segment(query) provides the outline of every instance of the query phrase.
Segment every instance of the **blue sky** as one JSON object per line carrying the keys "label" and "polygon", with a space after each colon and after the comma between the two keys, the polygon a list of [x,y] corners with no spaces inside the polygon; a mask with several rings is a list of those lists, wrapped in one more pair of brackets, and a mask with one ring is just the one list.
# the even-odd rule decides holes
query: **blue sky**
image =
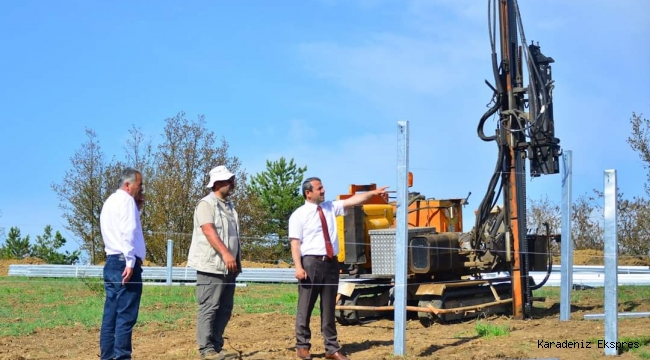
{"label": "blue sky", "polygon": [[[51,183],[60,183],[75,150],[86,140],[84,128],[94,128],[106,156],[123,159],[123,148],[132,124],[158,142],[166,119],[184,110],[190,118],[205,114],[208,128],[230,143],[230,154],[239,157],[248,173],[264,171],[265,161],[285,156],[308,168],[307,175],[322,177],[330,199],[347,192],[349,184],[384,183],[396,190],[397,121],[410,121],[410,169],[416,178],[413,190],[435,198],[463,197],[473,192],[465,213],[467,230],[496,163],[496,145],[481,141],[476,134],[477,123],[492,95],[483,80],[492,80],[487,24],[487,1],[472,0],[402,1],[376,0],[252,1],[51,1],[7,0],[0,3],[0,33],[2,86],[0,90],[1,129],[0,152],[0,227],[18,226],[24,235],[37,236],[48,223],[64,234],[75,248],[75,238],[66,230]],[[539,42],[545,55],[554,57],[556,133],[564,150],[573,150],[573,197],[602,187],[604,169],[617,169],[620,189],[627,195],[642,195],[645,176],[641,161],[625,142],[630,132],[629,119],[633,111],[650,116],[650,51],[648,46],[650,2],[637,0],[547,1],[520,1],[526,39]],[[528,186],[528,197],[535,199],[545,195],[558,202],[561,194],[560,175],[534,179]],[[485,127],[488,132],[497,125],[490,119]]]}

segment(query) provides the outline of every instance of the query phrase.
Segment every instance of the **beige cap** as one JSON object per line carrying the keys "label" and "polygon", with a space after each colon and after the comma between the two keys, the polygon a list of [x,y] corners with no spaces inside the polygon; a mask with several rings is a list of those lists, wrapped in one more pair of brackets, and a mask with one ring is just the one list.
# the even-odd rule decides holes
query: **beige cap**
{"label": "beige cap", "polygon": [[218,166],[212,169],[209,173],[210,179],[207,185],[205,186],[208,188],[212,188],[215,181],[225,181],[235,176],[235,174],[231,173],[226,167],[222,165],[223,166]]}

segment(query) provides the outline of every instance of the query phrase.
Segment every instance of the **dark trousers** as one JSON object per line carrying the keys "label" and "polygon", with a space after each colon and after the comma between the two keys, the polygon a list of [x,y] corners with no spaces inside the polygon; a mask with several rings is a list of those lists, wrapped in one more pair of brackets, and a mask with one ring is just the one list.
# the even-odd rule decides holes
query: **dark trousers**
{"label": "dark trousers", "polygon": [[220,275],[202,272],[197,272],[196,295],[198,306],[197,327],[196,338],[200,353],[203,354],[210,349],[219,352],[223,349],[224,341],[223,334],[232,314],[234,302],[235,286],[236,274]]}
{"label": "dark trousers", "polygon": [[137,261],[134,267],[132,276],[127,284],[122,285],[122,274],[126,266],[124,255],[108,255],[103,271],[103,276],[106,296],[100,333],[100,342],[101,360],[117,359],[115,360],[131,359],[132,347],[132,330],[137,320],[142,290],[142,272],[141,261]]}
{"label": "dark trousers", "polygon": [[310,318],[317,299],[320,294],[321,331],[324,341],[325,349],[327,354],[335,353],[341,349],[337,339],[337,333],[335,323],[335,309],[339,278],[339,267],[337,261],[326,262],[318,260],[312,257],[306,256],[302,258],[302,265],[307,273],[307,279],[299,281],[298,288],[298,306],[295,327],[297,348],[310,348],[311,333],[310,326]]}

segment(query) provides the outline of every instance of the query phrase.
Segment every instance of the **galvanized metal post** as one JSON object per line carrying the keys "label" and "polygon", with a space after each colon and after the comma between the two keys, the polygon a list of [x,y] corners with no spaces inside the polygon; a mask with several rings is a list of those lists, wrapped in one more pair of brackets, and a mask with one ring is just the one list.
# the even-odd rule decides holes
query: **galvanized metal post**
{"label": "galvanized metal post", "polygon": [[167,245],[167,275],[166,284],[171,286],[172,282],[172,269],[173,263],[172,265],[173,259],[173,240],[169,239],[168,238]]}
{"label": "galvanized metal post", "polygon": [[563,156],[562,199],[561,211],[562,215],[561,248],[561,274],[560,321],[566,321],[570,320],[571,312],[571,295],[573,275],[573,242],[571,236],[571,207],[572,201],[571,197],[572,177],[572,151],[569,150],[564,152]]}
{"label": "galvanized metal post", "polygon": [[408,121],[398,121],[397,158],[397,205],[395,241],[396,251],[395,274],[394,328],[394,356],[404,356],[405,352],[406,294],[408,243],[408,225],[407,218],[408,214],[407,210],[408,204],[408,156],[409,130]]}
{"label": "galvanized metal post", "polygon": [[[616,170],[605,170],[604,175],[604,264],[605,273],[604,278],[605,287],[604,289],[605,339],[606,344],[615,344],[618,340],[618,325],[617,292],[618,281],[617,260],[618,255],[617,240],[617,187]],[[605,346],[605,355],[618,355],[618,348]]]}

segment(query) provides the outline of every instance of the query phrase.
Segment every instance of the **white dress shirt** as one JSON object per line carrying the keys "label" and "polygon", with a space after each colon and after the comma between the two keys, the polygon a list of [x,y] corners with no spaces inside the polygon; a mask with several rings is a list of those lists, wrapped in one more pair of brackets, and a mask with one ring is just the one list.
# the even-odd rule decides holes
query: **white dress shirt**
{"label": "white dress shirt", "polygon": [[140,213],[132,196],[122,189],[118,189],[115,193],[111,194],[103,205],[100,217],[100,223],[101,231],[105,247],[105,251],[107,255],[116,255],[123,254],[126,260],[126,266],[133,268],[137,257],[141,260],[145,259],[146,252],[144,238],[141,225],[140,217]]}
{"label": "white dress shirt", "polygon": [[[300,239],[300,244],[301,255],[326,255],[325,240],[322,229],[321,221],[317,209],[318,205],[306,202],[300,207],[293,212],[289,220],[289,230],[288,237],[291,239]],[[320,204],[326,219],[334,256],[338,255],[339,249],[338,235],[336,217],[345,214],[345,210],[342,199],[335,201],[327,201]]]}

